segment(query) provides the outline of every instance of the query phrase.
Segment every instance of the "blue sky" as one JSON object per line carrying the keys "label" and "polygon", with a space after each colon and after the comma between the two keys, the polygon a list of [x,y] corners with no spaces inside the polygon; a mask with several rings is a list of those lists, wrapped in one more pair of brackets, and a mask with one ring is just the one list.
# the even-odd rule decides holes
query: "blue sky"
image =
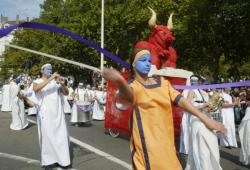
{"label": "blue sky", "polygon": [[44,0],[0,0],[0,14],[1,14],[6,17],[8,17],[9,20],[14,20],[16,19],[16,15],[19,14],[20,17],[18,18],[26,20],[27,16],[28,17],[31,19],[38,17],[39,17],[40,12],[40,8],[39,4],[43,3]]}

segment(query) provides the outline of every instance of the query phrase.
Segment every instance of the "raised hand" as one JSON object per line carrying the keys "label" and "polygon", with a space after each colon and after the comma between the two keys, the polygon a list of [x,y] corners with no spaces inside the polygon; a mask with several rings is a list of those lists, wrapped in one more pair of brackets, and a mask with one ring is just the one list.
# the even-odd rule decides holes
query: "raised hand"
{"label": "raised hand", "polygon": [[117,70],[113,69],[104,68],[102,72],[102,75],[104,79],[109,80],[116,83],[120,83],[119,82],[124,80],[124,79]]}
{"label": "raised hand", "polygon": [[53,73],[49,79],[49,80],[58,79],[60,78],[60,73],[59,75],[56,71],[55,73]]}

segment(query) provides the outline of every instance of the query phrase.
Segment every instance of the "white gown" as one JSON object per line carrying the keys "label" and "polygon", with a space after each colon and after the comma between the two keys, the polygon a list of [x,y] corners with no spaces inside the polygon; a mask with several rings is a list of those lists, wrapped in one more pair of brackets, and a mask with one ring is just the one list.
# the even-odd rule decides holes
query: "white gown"
{"label": "white gown", "polygon": [[97,91],[97,89],[94,93],[94,96],[96,96],[96,99],[94,101],[93,110],[93,114],[92,118],[95,120],[104,120],[105,105],[106,103],[106,93],[102,91]]}
{"label": "white gown", "polygon": [[[184,154],[188,154],[189,148],[189,122],[190,116],[188,112],[184,111],[183,114],[181,123],[180,128],[180,145],[179,152]],[[184,90],[182,93],[183,97],[186,98],[187,98],[189,90]]]}
{"label": "white gown", "polygon": [[2,96],[2,91],[0,91],[0,107],[2,105],[3,95]]}
{"label": "white gown", "polygon": [[240,160],[244,165],[246,165],[250,164],[250,106],[248,106],[246,110],[246,112],[244,118],[242,120],[238,130],[239,131],[239,135],[241,143]]}
{"label": "white gown", "polygon": [[73,91],[73,89],[72,88],[68,88],[69,92],[69,95],[68,96],[64,96],[63,109],[65,114],[71,114],[72,110],[68,101],[68,97]]}
{"label": "white gown", "polygon": [[14,101],[16,97],[16,95],[17,95],[15,91],[16,89],[17,84],[15,82],[11,81],[10,84],[10,107],[12,111],[13,100]]}
{"label": "white gown", "polygon": [[10,96],[10,86],[9,84],[5,84],[2,89],[3,98],[2,103],[1,111],[11,111],[11,106],[10,101],[11,103]]}
{"label": "white gown", "polygon": [[[189,129],[189,149],[188,158],[185,170],[222,170],[221,166],[220,165],[220,158],[218,140],[216,134],[206,128],[204,124],[196,117],[192,115],[190,116]],[[200,105],[201,104],[194,101],[203,101],[203,100],[198,90],[194,90],[195,94],[196,97],[194,98],[192,103],[196,106]],[[207,93],[202,90],[200,90],[203,96],[205,102],[208,102],[208,97]],[[204,109],[202,112],[206,112]]]}
{"label": "white gown", "polygon": [[[35,98],[35,92],[33,90],[33,82],[28,89],[27,91],[27,95],[28,99],[35,103],[36,103],[36,98],[35,100],[36,96]],[[30,107],[32,108],[28,108],[28,113],[29,117],[31,115],[36,115],[37,113],[37,108],[35,107]]]}
{"label": "white gown", "polygon": [[[223,146],[230,146],[237,147],[236,133],[235,130],[234,113],[233,107],[229,108],[222,108],[221,110],[222,116],[222,120],[223,124],[227,129],[227,133],[222,135],[220,135],[220,145]],[[230,104],[232,104],[232,98],[229,94],[223,93],[221,95],[223,98],[225,103]]]}
{"label": "white gown", "polygon": [[90,100],[92,94],[87,90],[81,89],[76,89],[75,92],[77,95],[78,96],[73,105],[72,111],[71,118],[70,122],[74,123],[83,122],[88,122],[92,120],[92,108]]}
{"label": "white gown", "polygon": [[[20,99],[17,97],[18,91],[18,86],[13,84],[12,91],[13,89],[12,94],[16,94],[16,96],[14,100],[13,99],[12,108],[12,122],[10,126],[10,129],[15,130],[21,130],[27,127],[29,123],[28,124],[27,118],[25,112],[24,106],[24,102]],[[25,92],[21,91],[22,94],[25,94],[23,93]]]}
{"label": "white gown", "polygon": [[[41,165],[43,166],[50,165],[56,163],[60,164],[62,166],[66,166],[70,165],[69,141],[68,132],[65,119],[65,115],[63,112],[63,108],[62,103],[63,97],[59,91],[60,85],[55,82],[57,81],[52,80],[40,91],[35,93],[38,103],[38,113],[37,118],[38,126],[39,140],[41,152]],[[38,79],[38,80],[33,81],[38,84],[44,81],[42,79]]]}

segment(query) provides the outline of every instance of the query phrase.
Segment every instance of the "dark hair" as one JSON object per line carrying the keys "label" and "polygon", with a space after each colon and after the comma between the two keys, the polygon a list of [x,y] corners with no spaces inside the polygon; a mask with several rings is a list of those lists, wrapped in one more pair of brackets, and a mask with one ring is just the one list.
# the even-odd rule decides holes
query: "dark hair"
{"label": "dark hair", "polygon": [[68,83],[67,79],[64,79],[64,83],[67,87]]}
{"label": "dark hair", "polygon": [[25,87],[22,83],[20,86],[21,91],[22,89],[23,91]]}
{"label": "dark hair", "polygon": [[199,81],[201,78],[200,76],[196,75],[192,75],[191,74],[190,79],[194,78],[198,78]]}
{"label": "dark hair", "polygon": [[247,94],[246,96],[246,100],[249,101],[250,101],[250,94]]}

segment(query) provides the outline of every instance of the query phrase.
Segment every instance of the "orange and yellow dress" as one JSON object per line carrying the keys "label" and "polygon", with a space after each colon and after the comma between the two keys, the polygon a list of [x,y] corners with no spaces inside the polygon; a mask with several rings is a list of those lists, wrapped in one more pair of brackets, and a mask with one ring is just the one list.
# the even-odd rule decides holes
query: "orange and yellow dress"
{"label": "orange and yellow dress", "polygon": [[133,89],[134,95],[134,99],[133,114],[131,114],[130,124],[131,132],[131,138],[130,142],[131,154],[133,164],[133,168],[137,170],[181,170],[182,168],[177,157],[176,152],[174,141],[174,129],[171,103],[178,103],[179,99],[181,98],[181,94],[172,87],[168,80],[164,80],[163,78],[157,78],[157,84],[149,85],[144,85],[139,82],[135,80],[129,85]]}

